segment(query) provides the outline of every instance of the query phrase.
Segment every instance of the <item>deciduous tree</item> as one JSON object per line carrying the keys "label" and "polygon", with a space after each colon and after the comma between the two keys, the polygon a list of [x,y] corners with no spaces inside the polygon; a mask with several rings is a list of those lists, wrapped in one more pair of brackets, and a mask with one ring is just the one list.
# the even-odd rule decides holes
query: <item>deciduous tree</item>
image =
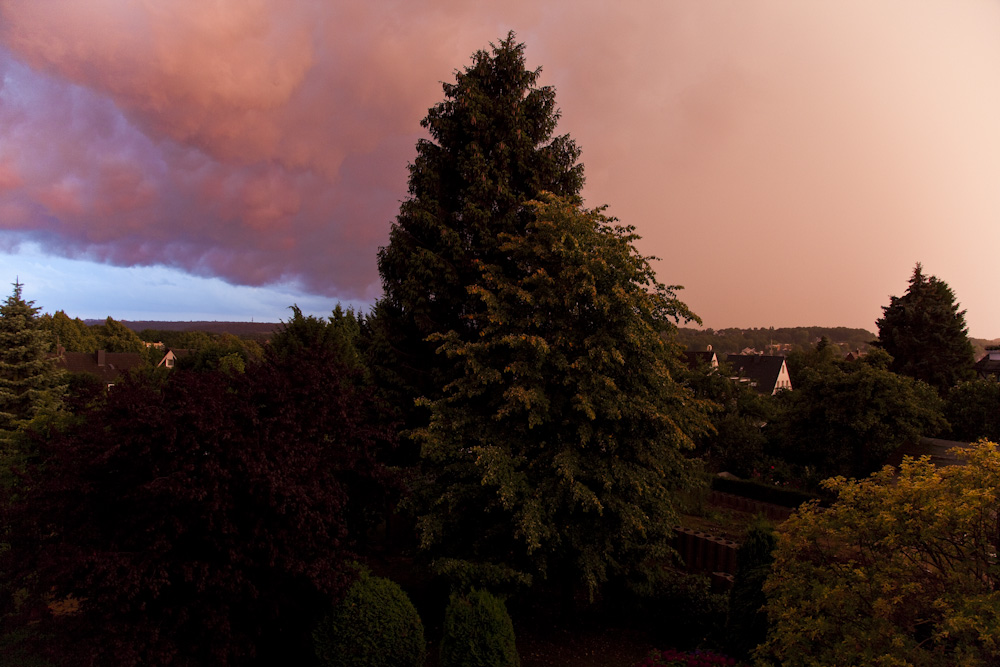
{"label": "deciduous tree", "polygon": [[891,297],[890,304],[883,308],[883,317],[878,320],[878,345],[887,351],[893,358],[891,370],[923,381],[940,390],[947,390],[963,380],[971,379],[974,374],[974,351],[968,336],[964,310],[960,311],[953,291],[945,282],[933,276],[926,277],[919,262],[915,268],[906,293],[900,297]]}
{"label": "deciduous tree", "polygon": [[893,373],[885,367],[892,361],[883,350],[874,350],[860,361],[836,364],[832,363],[801,370],[794,390],[783,397],[784,409],[778,413],[778,420],[770,427],[777,442],[777,453],[791,462],[813,467],[821,478],[836,475],[864,476],[880,468],[888,455],[908,440],[935,435],[947,426],[942,415],[942,403],[934,390],[924,382]]}
{"label": "deciduous tree", "polygon": [[480,278],[468,290],[476,300],[467,316],[478,335],[469,340],[455,330],[429,337],[462,372],[439,399],[427,402],[433,416],[428,427],[418,432],[428,473],[419,526],[423,545],[437,555],[500,563],[554,579],[576,581],[593,594],[610,575],[627,573],[657,555],[664,555],[676,516],[676,492],[693,484],[693,463],[682,453],[708,424],[704,404],[674,378],[681,366],[677,345],[660,334],[679,321],[696,318],[668,287],[657,281],[648,258],[637,254],[633,228],[619,226],[599,211],[583,211],[575,201],[548,195],[530,204],[532,219],[523,232],[501,234],[496,262],[479,261]]}
{"label": "deciduous tree", "polygon": [[765,586],[770,633],[757,655],[763,664],[814,667],[848,665],[896,666],[993,665],[1000,650],[1000,597],[996,559],[998,544],[996,510],[1000,494],[1000,455],[993,443],[984,442],[964,454],[965,465],[937,469],[926,459],[905,461],[898,473],[888,467],[864,480],[832,479],[825,484],[838,495],[837,503],[823,512],[815,505],[806,505],[781,526],[772,574]]}

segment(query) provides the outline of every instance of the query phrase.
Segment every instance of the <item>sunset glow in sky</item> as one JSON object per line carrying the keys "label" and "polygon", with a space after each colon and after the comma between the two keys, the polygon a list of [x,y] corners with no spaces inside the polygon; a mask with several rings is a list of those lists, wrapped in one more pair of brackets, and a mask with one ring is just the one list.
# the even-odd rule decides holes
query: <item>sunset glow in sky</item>
{"label": "sunset glow in sky", "polygon": [[890,295],[902,295],[915,262],[953,287],[974,337],[999,338],[1000,232],[1000,2],[981,0],[843,0],[821,3],[796,0],[561,0],[485,3],[454,0],[311,1],[307,0],[0,0],[0,283],[25,282],[24,295],[43,309],[86,318],[276,321],[296,302],[307,312],[326,315],[338,301],[365,309],[381,294],[375,256],[406,193],[406,168],[421,132],[419,122],[473,52],[515,30],[531,66],[543,67],[542,84],[555,85],[562,118],[558,132],[571,134],[584,153],[587,206],[603,205],[642,236],[640,251],[655,256],[661,281],[686,286],[680,296],[711,327],[851,326],[872,329]]}

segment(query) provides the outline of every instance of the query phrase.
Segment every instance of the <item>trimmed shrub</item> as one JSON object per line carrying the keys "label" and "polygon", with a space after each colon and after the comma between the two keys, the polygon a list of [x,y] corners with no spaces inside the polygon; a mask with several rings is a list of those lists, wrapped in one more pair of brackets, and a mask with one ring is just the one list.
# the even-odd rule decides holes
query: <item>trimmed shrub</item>
{"label": "trimmed shrub", "polygon": [[360,579],[352,585],[343,601],[318,624],[313,634],[316,655],[324,667],[422,667],[427,657],[422,622],[416,610],[403,590],[393,581],[363,573]]}
{"label": "trimmed shrub", "polygon": [[519,667],[520,661],[516,649],[513,625],[503,601],[487,591],[473,589],[468,595],[452,594],[445,615],[440,654],[440,667]]}

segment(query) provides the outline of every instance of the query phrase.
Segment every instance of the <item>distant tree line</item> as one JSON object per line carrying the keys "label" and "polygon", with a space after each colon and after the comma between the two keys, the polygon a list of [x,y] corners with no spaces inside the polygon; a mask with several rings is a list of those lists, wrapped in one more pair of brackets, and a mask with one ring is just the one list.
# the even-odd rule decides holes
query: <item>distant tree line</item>
{"label": "distant tree line", "polygon": [[866,351],[875,339],[876,335],[864,329],[841,327],[811,327],[698,329],[682,326],[677,332],[677,341],[690,350],[705,350],[709,347],[719,354],[738,354],[749,347],[762,354],[776,354],[785,355],[794,351],[802,352],[812,348],[823,338],[834,344],[842,354],[859,351]]}

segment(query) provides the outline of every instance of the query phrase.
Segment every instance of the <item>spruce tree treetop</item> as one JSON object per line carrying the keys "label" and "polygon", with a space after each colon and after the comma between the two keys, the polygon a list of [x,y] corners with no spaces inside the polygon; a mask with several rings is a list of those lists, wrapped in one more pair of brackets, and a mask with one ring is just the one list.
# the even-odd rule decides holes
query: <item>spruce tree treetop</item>
{"label": "spruce tree treetop", "polygon": [[972,377],[974,373],[974,351],[968,336],[964,310],[960,311],[953,291],[945,282],[933,276],[923,275],[922,266],[917,263],[906,292],[902,297],[891,297],[890,304],[883,308],[883,317],[876,322],[879,336],[878,345],[894,357],[890,370],[924,381],[940,390],[949,389],[961,381]]}
{"label": "spruce tree treetop", "polygon": [[445,99],[430,109],[422,124],[431,137],[417,142],[417,156],[409,168],[409,197],[402,203],[387,246],[380,249],[378,263],[385,295],[376,307],[374,327],[383,367],[399,374],[388,382],[406,388],[410,399],[439,391],[451,373],[443,372],[430,344],[423,341],[428,335],[456,330],[466,336],[473,334],[467,316],[476,305],[467,288],[480,278],[477,261],[492,263],[499,247],[499,234],[521,234],[532,213],[524,204],[544,191],[568,198],[578,198],[584,180],[579,148],[567,135],[553,136],[559,117],[553,87],[537,87],[540,69],[526,69],[523,46],[511,33],[488,51],[474,53],[471,65],[455,74],[455,82],[443,84]]}

